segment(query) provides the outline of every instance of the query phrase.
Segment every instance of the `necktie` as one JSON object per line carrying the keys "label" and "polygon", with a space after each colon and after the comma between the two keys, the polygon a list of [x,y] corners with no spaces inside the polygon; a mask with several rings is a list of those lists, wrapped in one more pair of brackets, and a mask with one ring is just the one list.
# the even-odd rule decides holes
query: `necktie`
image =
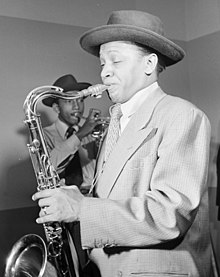
{"label": "necktie", "polygon": [[[68,185],[77,185],[79,188],[83,181],[82,167],[81,166],[80,159],[78,151],[74,154],[74,156],[65,169],[60,175],[60,178],[65,178],[65,184]],[[66,138],[69,138],[75,131],[76,130],[72,127],[69,127],[66,132]]]}
{"label": "necktie", "polygon": [[66,138],[68,138],[75,132],[75,128],[72,126],[68,127],[68,128],[66,132]]}
{"label": "necktie", "polygon": [[106,144],[105,156],[105,160],[106,162],[113,149],[117,141],[119,136],[120,126],[120,119],[122,115],[121,108],[121,104],[116,104],[112,109],[111,114],[111,118],[107,135]]}

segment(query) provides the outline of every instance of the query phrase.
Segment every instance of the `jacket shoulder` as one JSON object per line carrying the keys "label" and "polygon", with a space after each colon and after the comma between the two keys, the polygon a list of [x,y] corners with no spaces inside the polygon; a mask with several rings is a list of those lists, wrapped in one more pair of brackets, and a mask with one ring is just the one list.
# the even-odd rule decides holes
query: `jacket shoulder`
{"label": "jacket shoulder", "polygon": [[176,96],[168,95],[162,100],[161,106],[163,106],[168,109],[171,113],[175,113],[179,114],[182,113],[195,112],[201,115],[202,116],[207,117],[204,111],[203,111],[194,104],[191,102],[187,100]]}

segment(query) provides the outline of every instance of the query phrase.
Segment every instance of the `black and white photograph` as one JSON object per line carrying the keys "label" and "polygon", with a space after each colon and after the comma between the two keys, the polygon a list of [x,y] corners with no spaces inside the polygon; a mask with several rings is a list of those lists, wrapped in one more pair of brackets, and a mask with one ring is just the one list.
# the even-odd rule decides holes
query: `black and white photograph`
{"label": "black and white photograph", "polygon": [[0,116],[1,133],[0,142],[0,276],[7,277],[181,277],[220,277],[220,53],[220,0],[12,0],[0,0],[0,81],[1,85]]}

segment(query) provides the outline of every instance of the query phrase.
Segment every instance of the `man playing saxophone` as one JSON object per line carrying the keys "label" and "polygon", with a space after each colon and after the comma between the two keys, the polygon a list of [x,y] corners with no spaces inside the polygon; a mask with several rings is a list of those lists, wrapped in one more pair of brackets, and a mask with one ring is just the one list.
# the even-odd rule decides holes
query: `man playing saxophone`
{"label": "man playing saxophone", "polygon": [[183,99],[165,93],[159,85],[159,78],[163,70],[181,61],[185,54],[182,48],[164,36],[163,24],[157,16],[137,10],[112,11],[107,24],[89,30],[81,36],[80,42],[83,49],[99,58],[101,66],[101,77],[104,85],[108,86],[107,90],[113,103],[109,128],[98,157],[93,189],[93,197],[85,197],[76,186],[65,186],[55,189],[50,189],[38,192],[33,195],[33,200],[37,200],[41,210],[36,222],[41,224],[49,221],[80,222],[81,240],[84,249],[88,249],[90,259],[98,266],[102,277],[124,276],[143,277],[169,276],[212,277],[211,243],[209,229],[209,219],[207,175],[208,171],[210,136],[211,132],[209,120],[205,114],[193,104]]}

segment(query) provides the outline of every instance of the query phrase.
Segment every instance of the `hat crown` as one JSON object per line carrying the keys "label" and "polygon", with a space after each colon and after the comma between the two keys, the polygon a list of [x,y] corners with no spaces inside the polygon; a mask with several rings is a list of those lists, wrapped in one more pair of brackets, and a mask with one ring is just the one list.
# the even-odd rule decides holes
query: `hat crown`
{"label": "hat crown", "polygon": [[78,84],[74,76],[70,74],[66,75],[65,75],[56,80],[53,85],[59,87],[61,87],[63,90],[63,92],[71,91],[76,90]]}
{"label": "hat crown", "polygon": [[130,10],[123,10],[121,11],[115,11],[111,14],[107,23],[107,25],[117,24],[134,26],[135,27],[143,28],[156,33],[160,35],[164,35],[164,31],[163,24],[159,18],[158,17],[148,13],[140,11]]}
{"label": "hat crown", "polygon": [[112,12],[106,25],[104,25],[97,27],[85,32],[80,39],[80,43],[82,48],[88,52],[98,57],[99,57],[100,45],[110,42],[115,41],[129,41],[140,44],[146,47],[148,47],[156,51],[161,55],[166,66],[172,65],[182,60],[185,55],[185,53],[183,49],[164,35],[164,30],[162,21],[158,17],[153,15],[146,12],[134,10],[121,10]]}

